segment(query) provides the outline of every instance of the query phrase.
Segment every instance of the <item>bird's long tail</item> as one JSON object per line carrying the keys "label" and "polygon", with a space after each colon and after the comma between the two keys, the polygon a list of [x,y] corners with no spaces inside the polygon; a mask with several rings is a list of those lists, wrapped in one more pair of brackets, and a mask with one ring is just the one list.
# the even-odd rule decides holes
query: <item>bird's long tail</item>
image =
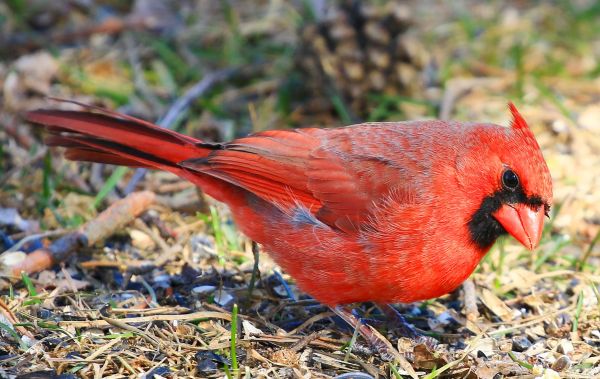
{"label": "bird's long tail", "polygon": [[181,175],[182,169],[177,163],[194,158],[202,158],[210,153],[210,144],[206,144],[201,141],[155,125],[139,119],[104,110],[100,113],[87,111],[37,110],[26,113],[26,117],[29,121],[44,126],[50,134],[45,141],[49,146],[61,146],[66,148],[65,155],[68,159],[140,167],[156,168],[173,172]]}

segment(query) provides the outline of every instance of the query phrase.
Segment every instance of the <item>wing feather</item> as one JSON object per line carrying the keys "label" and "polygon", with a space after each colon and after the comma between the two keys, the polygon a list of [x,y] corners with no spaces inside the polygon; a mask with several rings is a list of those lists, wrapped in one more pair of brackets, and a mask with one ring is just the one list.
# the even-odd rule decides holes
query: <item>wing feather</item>
{"label": "wing feather", "polygon": [[359,155],[353,150],[363,142],[354,139],[353,133],[346,129],[300,129],[262,132],[225,144],[222,149],[215,150],[205,158],[188,160],[181,163],[184,168],[213,176],[243,188],[268,201],[287,207],[295,207],[300,203],[322,222],[348,232],[356,232],[369,217],[374,206],[385,198],[396,181],[389,179],[398,172],[393,163],[384,158]]}

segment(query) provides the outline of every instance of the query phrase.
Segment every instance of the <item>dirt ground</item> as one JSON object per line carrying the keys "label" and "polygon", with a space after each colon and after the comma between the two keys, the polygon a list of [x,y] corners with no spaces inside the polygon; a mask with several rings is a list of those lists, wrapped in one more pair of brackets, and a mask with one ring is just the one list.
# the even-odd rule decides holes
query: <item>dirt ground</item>
{"label": "dirt ground", "polygon": [[[600,3],[586,0],[543,2],[409,1],[396,3],[343,1],[339,8],[322,1],[249,0],[209,1],[70,1],[10,0],[0,4],[0,247],[0,377],[45,378],[197,377],[292,378],[446,377],[465,378],[591,378],[600,377],[599,259],[600,215]],[[513,100],[535,133],[554,179],[554,205],[540,248],[530,253],[510,238],[497,243],[461,289],[435,300],[395,306],[419,329],[440,341],[433,349],[401,337],[372,304],[357,304],[357,311],[390,342],[396,354],[382,358],[327,308],[297,290],[293,280],[262,252],[257,261],[250,242],[236,230],[226,207],[203,195],[191,185],[170,174],[66,161],[58,150],[44,147],[41,134],[23,121],[23,112],[41,107],[77,108],[47,97],[70,99],[133,115],[209,141],[223,141],[258,130],[310,126],[338,126],[354,122],[438,118],[509,124],[508,102]],[[351,60],[343,51],[348,46],[362,59]],[[82,233],[90,243],[80,244]],[[29,274],[19,273],[26,263]]]}

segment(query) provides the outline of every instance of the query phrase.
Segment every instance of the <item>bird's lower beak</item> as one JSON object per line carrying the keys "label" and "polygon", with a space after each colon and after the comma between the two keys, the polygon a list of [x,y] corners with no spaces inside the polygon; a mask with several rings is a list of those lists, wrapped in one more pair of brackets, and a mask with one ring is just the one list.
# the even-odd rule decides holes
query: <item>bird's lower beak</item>
{"label": "bird's lower beak", "polygon": [[495,212],[491,214],[503,227],[510,234],[529,250],[532,250],[538,246],[541,238],[544,221],[544,206],[540,207],[536,210],[527,205],[518,203],[516,204],[504,204]]}

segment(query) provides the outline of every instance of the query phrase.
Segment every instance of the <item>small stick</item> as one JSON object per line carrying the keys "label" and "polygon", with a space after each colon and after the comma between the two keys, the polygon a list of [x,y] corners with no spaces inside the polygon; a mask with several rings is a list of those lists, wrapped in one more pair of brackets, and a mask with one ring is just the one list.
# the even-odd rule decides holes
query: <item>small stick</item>
{"label": "small stick", "polygon": [[477,299],[474,282],[470,278],[463,283],[464,303],[464,308],[466,319],[472,322],[475,322],[479,316],[479,312],[477,306]]}
{"label": "small stick", "polygon": [[109,307],[107,306],[100,310],[99,317],[104,321],[113,326],[121,329],[130,331],[139,335],[143,338],[148,342],[158,349],[160,349],[160,341],[134,326],[123,322],[120,320],[111,318],[109,315]]}
{"label": "small stick", "polygon": [[[219,83],[225,81],[233,75],[238,72],[238,68],[229,68],[220,70],[205,75],[202,79],[189,89],[173,103],[165,115],[158,121],[157,125],[168,129],[172,128],[177,120],[195,100]],[[138,168],[124,189],[124,193],[128,194],[132,192],[139,181],[144,178],[147,171],[145,168]]]}
{"label": "small stick", "polygon": [[15,277],[19,277],[22,271],[30,274],[50,268],[55,264],[64,261],[75,251],[84,246],[91,246],[109,236],[130,222],[149,207],[155,200],[155,193],[147,191],[132,194],[116,202],[92,220],[85,224],[77,231],[70,233],[55,241],[47,248],[39,249],[27,255],[25,259],[9,269]]}
{"label": "small stick", "polygon": [[[290,345],[289,349],[295,352],[298,352],[306,347],[313,341],[319,338],[325,334],[327,332],[324,330],[320,330],[303,337],[291,346]],[[348,348],[348,354],[351,350],[351,348]]]}
{"label": "small stick", "polygon": [[35,339],[32,333],[29,332],[25,327],[19,326],[14,327],[14,324],[17,324],[19,322],[14,314],[10,308],[5,302],[0,299],[0,314],[2,314],[6,320],[6,323],[10,323],[10,326],[13,326],[21,335],[25,335],[30,338]]}
{"label": "small stick", "polygon": [[99,23],[88,26],[75,30],[63,30],[47,35],[31,35],[15,34],[7,37],[3,36],[0,39],[0,51],[6,52],[17,51],[22,53],[46,46],[54,44],[68,43],[75,40],[88,37],[98,33],[111,35],[120,33],[125,30],[141,30],[153,27],[152,19],[148,17],[128,17],[124,18],[110,17]]}
{"label": "small stick", "polygon": [[0,178],[0,186],[2,186],[14,175],[21,171],[25,167],[30,167],[32,166],[44,158],[48,150],[44,147],[33,156],[28,159],[21,165],[19,165],[9,170],[3,174]]}

